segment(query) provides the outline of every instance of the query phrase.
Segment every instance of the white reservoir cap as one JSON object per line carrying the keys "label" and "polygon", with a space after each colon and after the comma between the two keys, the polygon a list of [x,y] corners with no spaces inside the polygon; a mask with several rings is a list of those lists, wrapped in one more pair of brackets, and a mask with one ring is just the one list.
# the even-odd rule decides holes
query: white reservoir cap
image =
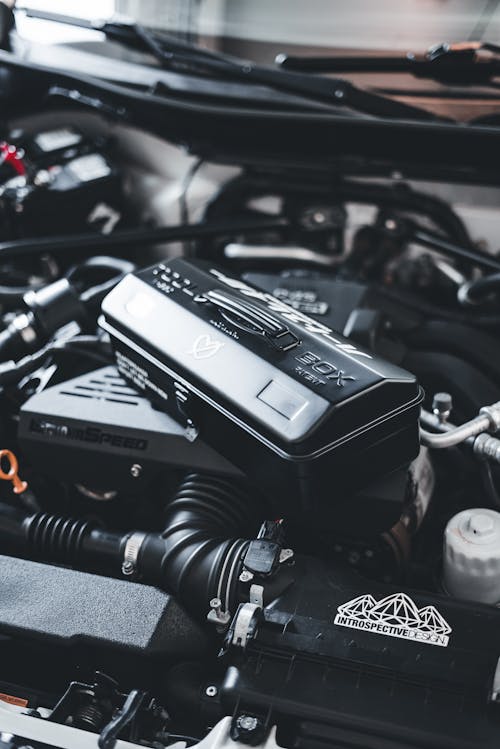
{"label": "white reservoir cap", "polygon": [[500,604],[500,513],[490,509],[473,508],[465,510],[456,515],[449,521],[445,531],[443,557],[443,580],[446,591],[451,595],[458,598],[491,604]]}

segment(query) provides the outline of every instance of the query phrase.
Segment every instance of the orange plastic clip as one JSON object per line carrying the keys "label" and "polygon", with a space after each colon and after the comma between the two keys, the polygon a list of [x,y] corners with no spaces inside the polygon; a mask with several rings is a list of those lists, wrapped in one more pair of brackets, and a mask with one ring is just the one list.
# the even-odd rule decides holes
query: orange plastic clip
{"label": "orange plastic clip", "polygon": [[[0,452],[0,479],[3,480],[11,481],[13,486],[13,490],[15,494],[21,494],[28,488],[28,484],[19,477],[18,472],[19,468],[18,461],[14,453],[7,449],[2,449]],[[4,471],[3,467],[8,463],[9,467],[7,471]]]}

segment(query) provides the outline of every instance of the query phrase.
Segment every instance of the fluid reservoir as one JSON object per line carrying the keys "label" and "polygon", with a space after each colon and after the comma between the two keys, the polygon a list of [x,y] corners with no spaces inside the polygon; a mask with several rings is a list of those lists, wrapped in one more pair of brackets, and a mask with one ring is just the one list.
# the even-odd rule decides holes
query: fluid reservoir
{"label": "fluid reservoir", "polygon": [[449,521],[445,531],[443,558],[443,568],[444,586],[448,594],[455,597],[494,605],[500,603],[500,513],[490,509],[475,508],[465,510],[456,515]]}

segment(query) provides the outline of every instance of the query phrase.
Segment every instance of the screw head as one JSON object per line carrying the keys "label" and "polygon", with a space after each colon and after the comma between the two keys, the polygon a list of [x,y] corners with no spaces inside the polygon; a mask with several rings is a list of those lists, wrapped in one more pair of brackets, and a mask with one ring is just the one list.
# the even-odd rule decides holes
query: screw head
{"label": "screw head", "polygon": [[215,685],[211,685],[206,688],[206,692],[205,693],[207,697],[212,698],[216,697],[218,693],[218,689]]}
{"label": "screw head", "polygon": [[135,571],[135,567],[133,563],[129,561],[125,561],[122,565],[122,573],[127,576],[128,576],[132,575]]}
{"label": "screw head", "polygon": [[136,463],[132,465],[130,469],[130,473],[133,478],[138,478],[141,476],[143,469],[142,465]]}

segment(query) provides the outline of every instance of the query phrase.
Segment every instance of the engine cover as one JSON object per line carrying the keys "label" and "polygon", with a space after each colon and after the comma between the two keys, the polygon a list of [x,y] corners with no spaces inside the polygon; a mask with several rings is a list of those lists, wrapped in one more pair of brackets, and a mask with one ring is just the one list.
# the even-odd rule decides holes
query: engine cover
{"label": "engine cover", "polygon": [[[54,474],[65,481],[88,485],[91,480],[99,482],[93,488],[112,489],[131,494],[140,494],[148,489],[153,481],[163,479],[166,468],[176,467],[196,471],[206,471],[236,476],[239,471],[200,440],[190,443],[186,438],[182,426],[165,413],[154,409],[148,400],[129,387],[113,366],[107,366],[50,387],[30,397],[20,410],[18,436],[24,454],[38,471],[47,475]],[[139,468],[138,474],[134,474],[133,465]],[[93,470],[89,478],[89,463]]]}
{"label": "engine cover", "polygon": [[101,325],[111,336],[121,374],[176,418],[185,422],[209,444],[249,475],[269,495],[277,511],[318,522],[335,513],[335,494],[352,490],[411,461],[418,452],[418,409],[423,395],[414,376],[350,342],[329,328],[267,294],[208,265],[176,259],[125,277],[103,302]]}

